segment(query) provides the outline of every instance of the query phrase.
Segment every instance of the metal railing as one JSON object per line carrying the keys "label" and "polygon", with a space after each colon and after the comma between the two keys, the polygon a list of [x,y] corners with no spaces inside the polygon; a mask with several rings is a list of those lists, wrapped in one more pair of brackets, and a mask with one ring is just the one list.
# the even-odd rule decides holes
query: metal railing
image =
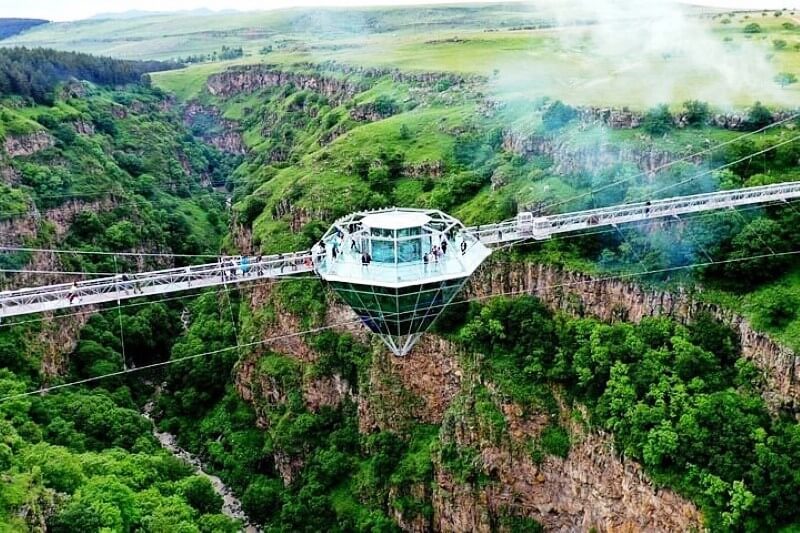
{"label": "metal railing", "polygon": [[168,269],[143,273],[125,274],[77,282],[29,288],[0,292],[0,317],[5,317],[61,309],[79,305],[97,304],[151,295],[229,284],[234,284],[261,279],[275,278],[298,273],[313,272],[314,267],[310,250],[262,257],[225,257],[214,263]]}
{"label": "metal railing", "polygon": [[680,215],[753,204],[783,201],[800,197],[800,182],[789,182],[778,184],[754,187],[627,204],[562,214],[537,217],[528,212],[521,213],[514,219],[497,224],[471,227],[466,229],[486,245],[497,245],[526,239],[545,240],[556,234],[603,226],[614,226],[627,223],[666,217],[676,217]]}

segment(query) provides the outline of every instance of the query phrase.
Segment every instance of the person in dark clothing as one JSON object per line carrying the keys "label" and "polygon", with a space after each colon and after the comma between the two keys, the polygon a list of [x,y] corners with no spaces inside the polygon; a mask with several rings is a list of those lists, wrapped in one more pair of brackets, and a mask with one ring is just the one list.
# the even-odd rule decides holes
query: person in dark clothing
{"label": "person in dark clothing", "polygon": [[465,255],[467,250],[467,244],[465,240],[462,240],[462,241],[460,245],[462,255]]}
{"label": "person in dark clothing", "polygon": [[130,278],[128,275],[123,273],[121,276],[122,283],[122,287],[126,294],[130,294],[131,285],[130,282]]}
{"label": "person in dark clothing", "polygon": [[362,267],[367,267],[369,264],[369,255],[366,251],[362,253],[361,257],[361,261]]}
{"label": "person in dark clothing", "polygon": [[444,239],[441,241],[441,245],[442,255],[446,254],[446,252],[448,244],[446,239]]}

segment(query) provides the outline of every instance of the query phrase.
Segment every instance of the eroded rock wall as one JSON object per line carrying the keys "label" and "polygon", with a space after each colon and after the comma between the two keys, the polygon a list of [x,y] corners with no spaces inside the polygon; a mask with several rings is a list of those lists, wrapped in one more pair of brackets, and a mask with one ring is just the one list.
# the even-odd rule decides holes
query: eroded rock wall
{"label": "eroded rock wall", "polygon": [[206,85],[209,92],[214,96],[229,97],[236,94],[253,92],[264,88],[279,87],[291,84],[301,89],[314,91],[324,95],[337,105],[345,100],[350,99],[365,88],[362,83],[332,76],[321,75],[310,73],[299,73],[280,70],[259,65],[228,70],[209,77]]}

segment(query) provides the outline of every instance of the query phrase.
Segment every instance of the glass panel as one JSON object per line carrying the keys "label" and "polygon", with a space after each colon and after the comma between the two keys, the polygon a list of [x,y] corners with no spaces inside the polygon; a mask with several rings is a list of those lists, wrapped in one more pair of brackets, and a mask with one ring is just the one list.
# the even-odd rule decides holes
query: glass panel
{"label": "glass panel", "polygon": [[394,263],[395,259],[394,254],[394,242],[390,240],[382,240],[372,239],[372,261],[380,263]]}
{"label": "glass panel", "polygon": [[422,260],[422,242],[418,239],[412,239],[410,240],[406,240],[398,241],[398,263],[404,263],[417,262]]}

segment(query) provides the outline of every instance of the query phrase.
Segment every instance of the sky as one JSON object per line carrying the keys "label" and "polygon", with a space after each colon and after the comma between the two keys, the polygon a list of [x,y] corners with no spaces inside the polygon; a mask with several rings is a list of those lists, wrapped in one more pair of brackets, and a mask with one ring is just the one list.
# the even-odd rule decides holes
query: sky
{"label": "sky", "polygon": [[[118,12],[130,10],[159,11],[167,10],[172,11],[206,8],[215,10],[230,9],[245,11],[317,6],[404,5],[439,3],[465,3],[465,0],[168,0],[115,0],[111,2],[105,0],[0,0],[0,17],[40,18],[58,21],[83,19],[99,13]],[[688,3],[736,9],[768,9],[800,7],[800,0],[678,0],[684,3]]]}

